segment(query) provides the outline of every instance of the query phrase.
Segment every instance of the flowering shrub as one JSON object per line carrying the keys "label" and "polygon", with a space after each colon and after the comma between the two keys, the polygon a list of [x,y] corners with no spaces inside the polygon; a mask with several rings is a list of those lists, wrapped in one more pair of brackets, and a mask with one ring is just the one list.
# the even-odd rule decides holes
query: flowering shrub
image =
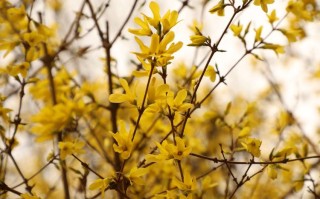
{"label": "flowering shrub", "polygon": [[[319,133],[309,129],[296,110],[290,105],[295,99],[287,99],[288,92],[283,89],[285,81],[273,74],[278,65],[293,65],[292,60],[304,66],[304,71],[295,78],[304,78],[311,91],[304,95],[317,96],[317,91],[311,84],[319,79],[319,62],[316,58],[306,60],[305,55],[294,52],[308,51],[301,44],[312,37],[311,33],[319,24],[319,3],[315,0],[224,0],[172,1],[171,10],[164,10],[160,5],[167,1],[145,1],[133,0],[125,19],[117,29],[113,22],[116,17],[107,15],[120,1],[100,1],[84,0],[71,3],[77,5],[70,18],[64,10],[64,3],[59,0],[40,1],[30,0],[17,1],[1,0],[0,5],[0,53],[1,57],[0,80],[0,197],[30,199],[45,198],[259,198],[320,197],[319,174],[320,161]],[[234,83],[228,81],[236,70],[241,71],[240,78],[250,78],[250,87],[258,78],[245,74],[250,69],[242,68],[242,62],[252,65],[255,71],[266,85],[252,96],[244,97],[237,92],[230,98],[228,88],[242,89]],[[190,26],[190,39],[182,42],[180,27],[186,25],[183,12],[202,13]],[[195,54],[192,62],[181,62],[177,57],[184,48]],[[114,55],[114,50],[120,48],[120,43],[127,40],[135,42],[135,46],[125,49],[120,57]],[[230,52],[234,46],[228,45],[225,40],[235,41],[242,50],[235,55]],[[126,69],[129,75],[123,73],[119,62],[132,58]],[[246,17],[246,13],[258,13],[262,20]],[[228,65],[225,54],[236,58],[233,64]],[[103,76],[96,65],[104,66]],[[214,24],[219,20],[223,27]],[[217,29],[210,33],[209,28]],[[210,23],[204,24],[208,18]],[[82,45],[89,41],[90,45]]]}

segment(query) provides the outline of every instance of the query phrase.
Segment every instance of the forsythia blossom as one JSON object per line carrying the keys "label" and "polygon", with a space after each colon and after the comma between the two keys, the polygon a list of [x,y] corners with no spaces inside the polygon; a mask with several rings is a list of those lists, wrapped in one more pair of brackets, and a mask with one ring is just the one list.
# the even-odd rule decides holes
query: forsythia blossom
{"label": "forsythia blossom", "polygon": [[269,14],[267,15],[270,23],[272,24],[280,18],[277,17],[276,10],[274,10]]}
{"label": "forsythia blossom", "polygon": [[[135,37],[136,42],[140,45],[141,52],[134,52],[137,56],[138,57],[144,60],[146,59],[148,60],[156,66],[166,66],[173,58],[172,54],[179,50],[182,46],[182,42],[178,42],[177,44],[173,43],[171,43],[173,41],[174,37],[174,32],[170,31],[171,32],[167,33],[162,40],[158,34],[152,34],[151,37],[151,42],[150,47],[148,47],[137,37]],[[167,45],[171,42],[170,46],[168,48]]]}
{"label": "forsythia blossom", "polygon": [[134,52],[139,60],[146,60],[148,64],[152,64],[153,67],[158,66],[164,67],[168,65],[173,58],[173,54],[177,51],[182,47],[182,42],[176,43],[172,42],[174,38],[174,32],[170,31],[177,23],[178,15],[177,11],[169,11],[161,18],[159,5],[155,2],[151,2],[149,5],[154,17],[150,17],[144,14],[143,15],[143,19],[135,18],[135,22],[140,26],[140,29],[129,29],[129,32],[139,36],[150,36],[150,43],[149,47],[142,42],[137,36],[135,39],[138,44],[140,48],[141,52]]}
{"label": "forsythia blossom", "polygon": [[113,148],[116,152],[120,153],[122,158],[124,159],[128,159],[130,157],[133,147],[133,143],[131,139],[132,139],[133,131],[131,128],[129,132],[127,132],[126,128],[125,123],[124,121],[120,121],[119,124],[119,131],[112,135],[116,142],[117,143],[113,144]]}
{"label": "forsythia blossom", "polygon": [[233,32],[235,37],[236,35],[237,37],[241,35],[240,34],[242,30],[243,26],[239,24],[238,25],[232,24],[230,27],[230,28]]}
{"label": "forsythia blossom", "polygon": [[185,100],[187,96],[187,90],[183,89],[178,92],[175,98],[172,97],[174,96],[170,96],[167,98],[167,102],[169,106],[173,111],[182,112],[183,112],[194,106],[190,103],[184,103]]}
{"label": "forsythia blossom", "polygon": [[76,101],[69,100],[65,100],[61,103],[57,104],[53,106],[47,106],[41,109],[39,113],[33,115],[31,119],[35,124],[31,129],[34,134],[38,135],[37,141],[44,141],[52,138],[54,135],[70,126],[72,127],[72,122],[75,117],[83,114],[86,110],[85,104],[82,100]]}
{"label": "forsythia blossom", "polygon": [[41,198],[36,195],[36,194],[24,193],[20,195],[21,199],[39,199]]}
{"label": "forsythia blossom", "polygon": [[110,102],[117,103],[121,103],[127,101],[133,104],[136,102],[136,96],[131,90],[129,86],[127,81],[124,79],[119,79],[119,81],[125,92],[125,94],[115,93],[110,95],[109,98]]}
{"label": "forsythia blossom", "polygon": [[125,175],[127,179],[129,179],[131,185],[134,184],[142,185],[146,183],[145,182],[142,178],[142,176],[144,176],[148,171],[148,169],[144,168],[140,168],[134,167],[129,171],[130,172]]}
{"label": "forsythia blossom", "polygon": [[224,8],[226,7],[226,3],[225,5],[224,2],[226,0],[220,0],[214,7],[209,10],[210,13],[216,13],[217,11],[218,16],[224,16]]}
{"label": "forsythia blossom", "polygon": [[105,178],[103,179],[98,179],[91,183],[89,187],[90,190],[100,189],[101,194],[101,198],[104,198],[105,192],[105,190],[110,186],[108,185],[112,182],[112,178]]}
{"label": "forsythia blossom", "polygon": [[298,17],[303,19],[306,20],[312,21],[313,19],[312,13],[307,10],[307,3],[305,3],[302,1],[296,1],[290,0],[288,4],[286,9],[287,11],[292,13]]}
{"label": "forsythia blossom", "polygon": [[260,26],[259,28],[255,30],[256,32],[255,38],[255,42],[258,42],[262,40],[261,34],[263,29],[263,26]]}
{"label": "forsythia blossom", "polygon": [[247,137],[249,138],[244,138],[246,139],[242,142],[241,143],[245,150],[252,154],[252,155],[256,157],[260,157],[261,153],[260,148],[262,142],[260,140],[253,138]]}
{"label": "forsythia blossom", "polygon": [[183,139],[179,137],[176,137],[176,145],[168,143],[166,140],[161,144],[160,143],[156,143],[157,146],[160,152],[158,155],[149,154],[146,156],[146,160],[150,162],[157,162],[159,161],[172,159],[181,160],[189,155],[191,151],[191,147],[186,147]]}
{"label": "forsythia blossom", "polygon": [[196,190],[197,188],[197,182],[196,178],[191,176],[190,172],[186,172],[186,175],[184,177],[184,181],[181,181],[176,178],[173,178],[173,184],[179,188],[177,189],[184,191],[184,193],[188,195],[190,193]]}
{"label": "forsythia blossom", "polygon": [[157,112],[159,111],[164,114],[167,115],[173,114],[174,112],[183,113],[190,108],[194,107],[191,103],[185,102],[183,101],[185,101],[187,97],[187,93],[186,89],[179,90],[175,97],[174,94],[168,87],[164,85],[157,87],[158,91],[158,97],[155,101],[155,103],[151,104],[148,108],[149,111],[153,112]]}
{"label": "forsythia blossom", "polygon": [[262,6],[261,7],[264,12],[268,12],[268,8],[267,4],[271,4],[274,3],[274,0],[254,0],[254,5],[258,6]]}
{"label": "forsythia blossom", "polygon": [[280,45],[276,44],[266,43],[265,42],[263,46],[261,46],[261,48],[266,49],[272,50],[277,54],[281,54],[285,52],[284,49],[284,47]]}
{"label": "forsythia blossom", "polygon": [[[24,62],[19,64],[13,65],[8,65],[4,72],[6,72],[10,75],[13,76],[17,76],[18,74],[22,74],[20,75],[25,78],[27,75],[28,71],[30,67],[30,63],[28,62]],[[1,74],[1,70],[0,72]]]}
{"label": "forsythia blossom", "polygon": [[66,141],[68,142],[59,142],[58,147],[59,145],[60,153],[60,157],[63,161],[65,159],[67,155],[76,154],[80,154],[86,152],[83,149],[85,143],[81,142],[72,142]]}

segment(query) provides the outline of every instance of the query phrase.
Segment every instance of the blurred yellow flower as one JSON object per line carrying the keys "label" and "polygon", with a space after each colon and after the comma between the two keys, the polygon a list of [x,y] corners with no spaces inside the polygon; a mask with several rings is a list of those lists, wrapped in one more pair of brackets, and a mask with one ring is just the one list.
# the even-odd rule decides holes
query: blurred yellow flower
{"label": "blurred yellow flower", "polygon": [[268,165],[267,169],[267,173],[269,177],[273,180],[277,178],[278,174],[277,172],[276,165],[274,164],[270,164],[272,165]]}
{"label": "blurred yellow flower", "polygon": [[89,189],[92,190],[100,189],[101,193],[101,198],[104,198],[105,194],[105,190],[107,189],[109,185],[112,181],[112,178],[106,178],[102,179],[98,179],[94,181],[89,185]]}
{"label": "blurred yellow flower", "polygon": [[285,51],[283,46],[277,44],[265,43],[264,45],[259,48],[273,50],[277,55],[279,54],[283,54]]}
{"label": "blurred yellow flower", "polygon": [[220,0],[214,7],[209,10],[210,14],[211,12],[212,14],[217,12],[218,16],[224,16],[224,9],[226,6],[226,4],[224,4],[224,0]]}
{"label": "blurred yellow flower", "polygon": [[261,154],[260,147],[262,143],[262,141],[257,139],[248,137],[249,138],[245,138],[241,143],[245,150],[252,154],[252,155],[256,157],[260,157]]}
{"label": "blurred yellow flower", "polygon": [[147,173],[148,169],[146,168],[142,168],[132,167],[134,168],[130,169],[129,173],[125,175],[129,180],[131,185],[135,184],[140,185],[146,184],[145,183],[145,182],[141,177],[145,175]]}
{"label": "blurred yellow flower", "polygon": [[30,67],[30,63],[26,62],[21,63],[16,65],[11,65],[7,66],[6,71],[9,75],[14,76],[18,76],[16,75],[21,74],[24,79],[27,75],[27,73]]}
{"label": "blurred yellow flower", "polygon": [[196,178],[191,176],[190,172],[185,172],[184,179],[183,181],[180,180],[175,177],[174,179],[173,177],[173,185],[177,186],[179,190],[186,191],[184,192],[189,193],[196,190],[197,188],[197,182]]}
{"label": "blurred yellow flower", "polygon": [[193,24],[187,27],[195,34],[197,34],[203,30],[203,23],[196,21],[198,20],[193,20]]}
{"label": "blurred yellow flower", "polygon": [[287,12],[291,12],[292,13],[298,17],[303,19],[305,20],[312,21],[313,19],[312,12],[308,11],[307,8],[307,7],[303,1],[295,1],[291,0],[288,2],[287,9],[286,7]]}
{"label": "blurred yellow flower", "polygon": [[77,154],[81,154],[85,152],[83,149],[83,148],[85,145],[85,143],[83,142],[79,142],[75,141],[75,142],[66,141],[64,142],[59,142],[58,146],[60,150],[60,157],[63,161],[68,155]]}
{"label": "blurred yellow flower", "polygon": [[258,6],[262,6],[261,7],[264,12],[268,12],[268,8],[267,4],[271,4],[274,3],[274,0],[254,0],[254,5]]}
{"label": "blurred yellow flower", "polygon": [[37,194],[24,193],[20,195],[21,199],[42,199],[36,195]]}
{"label": "blurred yellow flower", "polygon": [[263,28],[263,26],[260,26],[259,28],[254,31],[256,31],[255,38],[255,42],[261,41],[262,39],[261,35]]}
{"label": "blurred yellow flower", "polygon": [[239,24],[238,25],[232,24],[230,27],[230,28],[234,34],[234,36],[238,36],[236,37],[240,36],[240,34],[243,28],[243,26]]}
{"label": "blurred yellow flower", "polygon": [[276,10],[274,10],[269,14],[267,15],[269,22],[272,24],[280,18],[277,17]]}

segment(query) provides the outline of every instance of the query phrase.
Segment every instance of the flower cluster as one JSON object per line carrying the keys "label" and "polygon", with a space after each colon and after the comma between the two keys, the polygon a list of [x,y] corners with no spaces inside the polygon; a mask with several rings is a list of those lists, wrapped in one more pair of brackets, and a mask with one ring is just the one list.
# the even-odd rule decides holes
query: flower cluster
{"label": "flower cluster", "polygon": [[129,29],[129,33],[130,32],[138,36],[146,36],[150,38],[150,44],[146,45],[142,40],[137,37],[134,37],[140,48],[141,52],[135,52],[137,58],[147,62],[147,64],[150,64],[154,67],[159,66],[164,67],[168,65],[173,58],[173,54],[177,51],[182,47],[182,42],[175,43],[173,42],[175,35],[171,30],[178,22],[178,15],[177,11],[168,11],[161,17],[159,5],[155,2],[151,2],[149,6],[153,14],[153,18],[143,14],[143,19],[139,18],[135,18],[135,22],[140,26],[140,29]]}

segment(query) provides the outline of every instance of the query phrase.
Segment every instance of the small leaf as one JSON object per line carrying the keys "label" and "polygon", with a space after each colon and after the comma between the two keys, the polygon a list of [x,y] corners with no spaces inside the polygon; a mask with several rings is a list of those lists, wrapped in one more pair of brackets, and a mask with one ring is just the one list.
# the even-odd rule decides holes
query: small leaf
{"label": "small leaf", "polygon": [[225,116],[229,114],[232,104],[232,102],[229,102],[227,105],[226,110],[225,108],[224,114]]}

